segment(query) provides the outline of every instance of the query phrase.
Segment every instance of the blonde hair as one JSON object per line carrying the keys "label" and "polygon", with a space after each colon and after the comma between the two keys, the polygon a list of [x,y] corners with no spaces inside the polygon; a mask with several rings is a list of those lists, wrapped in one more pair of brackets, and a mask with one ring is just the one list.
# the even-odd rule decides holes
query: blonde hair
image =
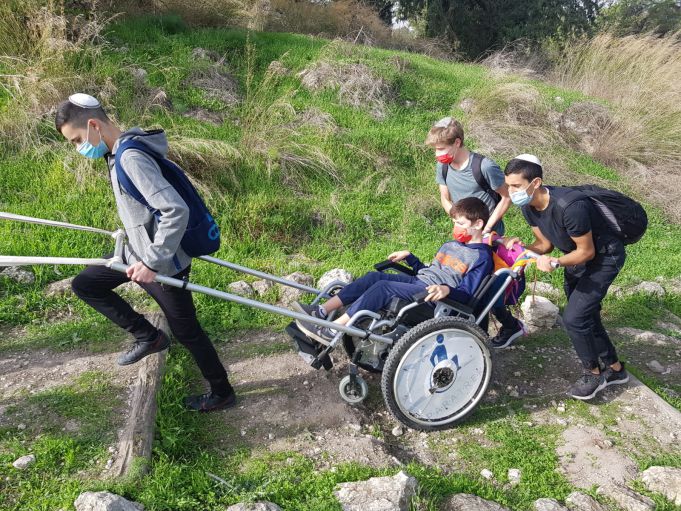
{"label": "blonde hair", "polygon": [[425,140],[425,144],[429,146],[434,146],[442,144],[449,145],[453,145],[457,139],[461,139],[461,145],[464,145],[464,129],[460,122],[455,119],[449,117],[441,120],[434,124],[430,129]]}

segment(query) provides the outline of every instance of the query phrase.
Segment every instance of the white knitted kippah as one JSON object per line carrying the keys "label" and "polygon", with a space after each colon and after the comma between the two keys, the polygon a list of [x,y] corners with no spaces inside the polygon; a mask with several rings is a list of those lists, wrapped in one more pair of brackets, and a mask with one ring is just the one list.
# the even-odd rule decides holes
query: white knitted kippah
{"label": "white knitted kippah", "polygon": [[99,108],[101,105],[99,101],[94,97],[90,95],[83,93],[76,93],[69,96],[69,102],[77,106],[84,108],[90,109]]}
{"label": "white knitted kippah", "polygon": [[542,165],[540,161],[537,156],[530,154],[521,154],[517,156],[513,159],[519,160],[526,161],[537,165],[542,168]]}

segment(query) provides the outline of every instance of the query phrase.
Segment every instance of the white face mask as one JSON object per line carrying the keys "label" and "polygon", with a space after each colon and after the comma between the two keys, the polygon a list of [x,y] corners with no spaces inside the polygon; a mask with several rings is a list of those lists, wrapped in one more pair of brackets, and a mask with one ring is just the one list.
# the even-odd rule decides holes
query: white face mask
{"label": "white face mask", "polygon": [[531,193],[533,194],[528,194],[527,191],[532,185],[531,182],[524,190],[520,190],[516,192],[510,194],[511,201],[516,205],[520,207],[528,205],[531,201],[536,190],[536,189]]}

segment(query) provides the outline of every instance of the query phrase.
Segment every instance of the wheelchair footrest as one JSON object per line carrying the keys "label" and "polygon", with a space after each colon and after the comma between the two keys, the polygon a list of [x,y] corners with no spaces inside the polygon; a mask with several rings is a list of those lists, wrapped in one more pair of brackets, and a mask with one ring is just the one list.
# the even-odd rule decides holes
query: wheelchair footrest
{"label": "wheelchair footrest", "polygon": [[307,363],[316,369],[323,368],[328,371],[333,367],[333,362],[328,354],[320,358],[319,355],[325,349],[320,344],[310,339],[302,332],[298,328],[293,321],[285,329],[288,335],[291,337],[300,357]]}

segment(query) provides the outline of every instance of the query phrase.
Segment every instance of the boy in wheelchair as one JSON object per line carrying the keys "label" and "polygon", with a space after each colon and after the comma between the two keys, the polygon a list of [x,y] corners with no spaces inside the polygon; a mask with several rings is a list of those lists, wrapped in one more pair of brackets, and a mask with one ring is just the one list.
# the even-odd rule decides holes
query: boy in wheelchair
{"label": "boy in wheelchair", "polygon": [[[408,251],[397,251],[388,256],[392,262],[404,261],[417,273],[412,275],[371,272],[342,288],[337,294],[323,304],[318,305],[294,304],[299,310],[312,316],[324,319],[333,311],[345,306],[347,311],[333,322],[344,326],[357,311],[364,310],[378,312],[389,304],[395,296],[412,302],[414,294],[427,291],[426,302],[435,302],[446,297],[465,304],[469,302],[482,282],[494,269],[491,247],[482,241],[482,231],[489,219],[489,209],[479,198],[467,197],[455,203],[449,212],[454,224],[453,239],[442,245],[429,266],[425,265],[415,256]],[[329,343],[338,332],[333,329],[297,320],[297,327],[309,337],[323,343]]]}

